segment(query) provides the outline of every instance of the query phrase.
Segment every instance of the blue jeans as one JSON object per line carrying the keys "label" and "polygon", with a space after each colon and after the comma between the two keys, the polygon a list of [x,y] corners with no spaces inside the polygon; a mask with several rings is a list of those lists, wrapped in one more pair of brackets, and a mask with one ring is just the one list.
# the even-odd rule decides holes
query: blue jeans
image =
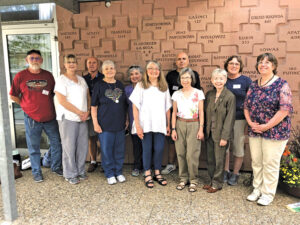
{"label": "blue jeans", "polygon": [[47,122],[38,122],[32,119],[26,114],[24,113],[25,130],[27,146],[28,148],[31,164],[32,170],[32,174],[41,174],[40,153],[40,146],[41,134],[43,130],[49,138],[51,153],[51,166],[52,172],[61,169],[62,165],[62,150],[60,136],[59,134],[57,121],[55,119]]}
{"label": "blue jeans", "polygon": [[48,151],[44,154],[42,162],[42,165],[47,168],[50,168],[51,166],[51,146]]}
{"label": "blue jeans", "polygon": [[123,164],[125,156],[125,132],[123,129],[122,131],[114,132],[110,132],[104,131],[98,135],[101,147],[101,152],[102,162],[101,164],[104,170],[105,176],[108,178],[115,176],[121,175],[122,173]]}
{"label": "blue jeans", "polygon": [[163,133],[147,132],[149,133],[144,133],[144,136],[142,141],[143,151],[143,161],[144,171],[149,170],[151,169],[152,159],[152,144],[154,148],[154,159],[153,161],[155,170],[160,170],[161,168],[163,154],[164,148],[165,136]]}

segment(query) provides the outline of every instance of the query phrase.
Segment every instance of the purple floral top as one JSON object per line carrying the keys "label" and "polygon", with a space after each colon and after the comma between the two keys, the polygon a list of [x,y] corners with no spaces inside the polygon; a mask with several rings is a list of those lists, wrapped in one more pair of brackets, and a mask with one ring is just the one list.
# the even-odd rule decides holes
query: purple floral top
{"label": "purple floral top", "polygon": [[251,120],[260,124],[265,124],[280,110],[290,111],[289,115],[284,118],[279,124],[268,130],[260,134],[253,132],[249,125],[249,136],[254,137],[260,136],[267,139],[280,140],[286,140],[290,137],[291,121],[290,117],[293,111],[292,102],[292,95],[291,90],[288,84],[285,80],[279,78],[270,85],[265,87],[261,87],[258,85],[258,81],[253,82],[249,88],[245,99],[244,108],[248,109],[250,116]]}

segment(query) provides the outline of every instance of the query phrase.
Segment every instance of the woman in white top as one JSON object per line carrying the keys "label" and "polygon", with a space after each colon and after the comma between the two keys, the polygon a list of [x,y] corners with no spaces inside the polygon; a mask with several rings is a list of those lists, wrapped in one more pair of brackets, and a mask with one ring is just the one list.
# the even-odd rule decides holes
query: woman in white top
{"label": "woman in white top", "polygon": [[70,54],[64,57],[64,65],[67,71],[59,77],[56,82],[55,89],[54,89],[58,103],[56,106],[56,111],[63,151],[62,157],[63,171],[63,175],[70,184],[78,184],[80,180],[88,179],[85,173],[85,161],[88,150],[88,129],[86,121],[91,113],[87,110],[90,108],[90,98],[87,84],[83,78],[75,73],[77,68],[77,63],[75,55]]}
{"label": "woman in white top", "polygon": [[145,173],[145,186],[152,189],[154,185],[151,174],[152,154],[152,149],[154,148],[153,160],[154,164],[154,177],[153,179],[163,186],[167,185],[167,181],[161,176],[160,172],[164,147],[165,135],[170,135],[170,114],[171,100],[164,74],[163,73],[159,64],[155,61],[149,61],[146,66],[146,72],[143,74],[142,81],[137,84],[133,92],[129,98],[133,104],[133,111],[134,121],[132,129],[132,133],[137,134],[142,141],[143,151],[143,165]]}
{"label": "woman in white top", "polygon": [[190,181],[189,191],[194,193],[197,189],[198,179],[197,180],[199,159],[201,150],[201,142],[204,138],[203,128],[204,122],[204,117],[203,106],[205,97],[203,91],[192,87],[196,81],[194,72],[189,68],[185,68],[180,71],[178,82],[182,85],[183,88],[175,92],[172,96],[173,103],[172,124],[172,138],[175,142],[176,151],[178,160],[180,183],[176,186],[177,190],[182,190]]}

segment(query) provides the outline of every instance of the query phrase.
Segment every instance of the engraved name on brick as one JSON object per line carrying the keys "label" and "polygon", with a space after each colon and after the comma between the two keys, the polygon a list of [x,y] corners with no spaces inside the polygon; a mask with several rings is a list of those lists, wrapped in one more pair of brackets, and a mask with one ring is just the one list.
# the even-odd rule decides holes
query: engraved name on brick
{"label": "engraved name on brick", "polygon": [[179,39],[195,39],[196,37],[197,36],[193,34],[189,34],[184,31],[176,31],[175,35],[169,35],[168,39],[170,40]]}
{"label": "engraved name on brick", "polygon": [[160,52],[160,41],[152,40],[148,40],[144,41],[132,41],[131,50],[134,50],[142,53],[142,58],[145,60],[151,60],[152,58],[152,54],[155,52]]}
{"label": "engraved name on brick", "polygon": [[173,25],[173,21],[171,20],[159,21],[155,22],[155,21],[144,20],[143,22],[143,26],[144,30],[148,31],[159,30],[163,30],[167,29],[169,30]]}
{"label": "engraved name on brick", "polygon": [[201,54],[197,55],[189,55],[189,56],[190,67],[198,67],[199,65],[203,65],[203,64],[207,65],[211,62],[209,62],[209,58],[205,57],[202,56],[204,55],[200,55]]}

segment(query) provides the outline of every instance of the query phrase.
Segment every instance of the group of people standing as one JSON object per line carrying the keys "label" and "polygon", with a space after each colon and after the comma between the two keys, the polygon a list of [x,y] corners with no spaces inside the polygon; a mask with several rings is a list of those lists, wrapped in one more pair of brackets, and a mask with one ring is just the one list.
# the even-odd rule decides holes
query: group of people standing
{"label": "group of people standing", "polygon": [[[198,73],[187,66],[189,62],[187,53],[179,53],[176,60],[177,70],[170,72],[165,76],[159,63],[152,60],[146,63],[145,71],[139,66],[133,65],[128,70],[130,85],[124,87],[122,83],[115,78],[116,68],[114,62],[107,60],[102,63],[102,75],[98,70],[98,60],[93,57],[88,59],[89,74],[83,77],[76,75],[77,63],[74,55],[64,56],[65,73],[58,78],[55,85],[52,75],[41,69],[42,58],[39,51],[33,50],[27,53],[28,69],[18,73],[14,79],[10,94],[12,100],[21,105],[25,115],[26,138],[32,164],[32,172],[36,183],[43,180],[42,174],[38,160],[40,156],[39,144],[41,130],[45,130],[50,139],[51,163],[51,170],[62,176],[71,184],[76,184],[87,178],[85,171],[85,159],[90,148],[91,162],[88,171],[93,171],[97,166],[96,162],[97,148],[96,139],[97,135],[101,145],[102,166],[109,185],[127,181],[122,171],[125,154],[125,130],[129,129],[133,144],[134,160],[133,176],[138,176],[143,170],[145,186],[152,189],[155,185],[154,181],[163,186],[167,186],[167,181],[161,174],[162,161],[165,142],[167,135],[170,147],[169,164],[163,171],[174,170],[175,148],[178,161],[180,183],[175,188],[182,191],[187,185],[190,192],[198,191],[198,169],[201,150],[201,142],[205,141],[207,156],[208,178],[203,187],[209,194],[221,190],[224,182],[233,185],[237,184],[240,169],[243,163],[245,131],[247,123],[254,178],[253,183],[254,190],[246,199],[262,205],[269,205],[273,200],[278,182],[280,158],[289,138],[291,125],[290,117],[293,111],[291,100],[291,91],[287,83],[276,75],[278,63],[276,58],[268,52],[257,57],[256,69],[261,76],[257,81],[252,82],[250,78],[242,75],[243,65],[240,56],[232,56],[227,59],[223,69],[217,68],[212,72],[211,79],[213,89],[204,94],[201,87]],[[53,103],[51,102],[55,92],[56,102],[56,117],[60,132],[49,131],[48,124],[53,124],[53,130],[57,128]],[[233,149],[234,161],[234,172],[229,172],[229,147]],[[61,138],[62,150],[59,146]]]}

